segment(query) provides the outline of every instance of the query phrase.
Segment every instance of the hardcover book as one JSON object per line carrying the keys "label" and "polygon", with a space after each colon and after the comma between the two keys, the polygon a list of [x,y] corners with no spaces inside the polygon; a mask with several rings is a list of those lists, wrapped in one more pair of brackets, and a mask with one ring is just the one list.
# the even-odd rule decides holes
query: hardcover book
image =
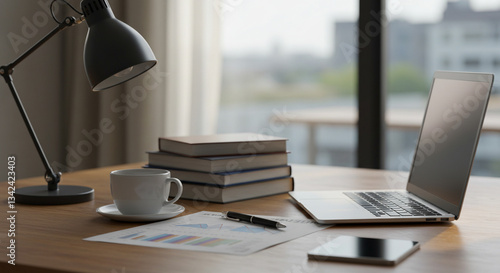
{"label": "hardcover book", "polygon": [[276,153],[262,154],[244,155],[222,156],[198,157],[187,157],[165,152],[148,152],[149,164],[157,167],[179,169],[196,171],[214,173],[229,172],[253,169],[287,165],[288,161],[287,159],[288,155],[287,153]]}
{"label": "hardcover book", "polygon": [[[237,184],[229,186],[219,186],[211,184],[206,184],[186,182],[183,181],[183,192],[181,198],[194,200],[205,201],[220,203],[225,203],[238,201],[261,197],[273,195],[277,194],[286,193],[294,189],[294,181],[293,177],[285,177],[281,178],[254,182]],[[171,193],[175,195],[176,191],[175,184],[173,184]]]}
{"label": "hardcover book", "polygon": [[212,135],[190,136],[159,138],[159,149],[160,151],[195,157],[203,156],[236,155],[242,155],[266,153],[281,153],[286,152],[286,138],[265,135],[252,133],[236,133],[234,134],[222,134]]}
{"label": "hardcover book", "polygon": [[[164,168],[171,172],[171,176],[179,179],[183,182],[194,182],[208,184],[213,184],[223,186],[228,186],[230,185],[248,182],[266,180],[275,178],[291,176],[291,166],[281,166],[275,167],[230,172],[216,173],[201,172],[169,168]],[[154,165],[146,165],[145,168],[163,168]]]}

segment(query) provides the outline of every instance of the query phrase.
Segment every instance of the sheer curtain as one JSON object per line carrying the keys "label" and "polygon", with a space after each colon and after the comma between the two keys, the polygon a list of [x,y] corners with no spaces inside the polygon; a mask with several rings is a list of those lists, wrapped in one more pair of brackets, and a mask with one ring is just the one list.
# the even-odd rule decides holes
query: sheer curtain
{"label": "sheer curtain", "polygon": [[64,153],[53,165],[65,171],[131,162],[146,161],[146,151],[157,151],[157,141],[160,136],[205,134],[215,133],[220,93],[220,75],[219,22],[213,1],[171,0],[120,1],[116,0],[109,0],[116,17],[135,28],[150,44],[158,60],[158,65],[144,75],[119,86],[98,93],[91,92],[84,73],[82,59],[83,45],[87,29],[83,26],[67,31],[64,41],[64,77],[65,125],[62,131],[66,145]]}
{"label": "sheer curtain", "polygon": [[188,135],[211,134],[215,133],[216,127],[220,93],[221,58],[220,49],[220,19],[216,9],[218,1],[168,0],[167,5],[167,65],[168,77],[165,115],[167,119],[164,134],[168,136],[173,135]]}

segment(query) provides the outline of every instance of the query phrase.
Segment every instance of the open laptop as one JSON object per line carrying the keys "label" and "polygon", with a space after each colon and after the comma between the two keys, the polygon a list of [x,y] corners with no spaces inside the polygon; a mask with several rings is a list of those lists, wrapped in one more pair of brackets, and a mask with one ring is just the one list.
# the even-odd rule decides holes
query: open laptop
{"label": "open laptop", "polygon": [[493,83],[493,74],[439,71],[435,73],[407,184],[406,190],[360,191],[289,191],[290,196],[318,222],[327,224],[342,223],[410,222],[454,221],[459,218],[476,150]]}

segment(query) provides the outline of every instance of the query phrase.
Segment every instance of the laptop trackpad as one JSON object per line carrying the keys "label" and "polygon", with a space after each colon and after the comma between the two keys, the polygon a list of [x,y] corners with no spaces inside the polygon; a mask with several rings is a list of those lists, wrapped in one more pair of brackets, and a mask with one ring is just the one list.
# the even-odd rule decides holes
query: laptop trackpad
{"label": "laptop trackpad", "polygon": [[362,216],[370,216],[371,214],[352,201],[347,199],[341,198],[333,198],[329,199],[312,200],[312,199],[301,200],[302,205],[319,219],[348,219],[357,218],[361,215]]}

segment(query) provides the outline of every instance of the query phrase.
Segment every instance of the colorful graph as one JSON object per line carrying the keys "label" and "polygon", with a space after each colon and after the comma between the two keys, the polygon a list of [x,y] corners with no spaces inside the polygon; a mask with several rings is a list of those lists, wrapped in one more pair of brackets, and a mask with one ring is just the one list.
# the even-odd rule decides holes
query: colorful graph
{"label": "colorful graph", "polygon": [[241,242],[241,240],[223,239],[221,238],[205,237],[186,235],[164,234],[159,234],[151,236],[138,233],[132,234],[120,237],[120,239],[140,240],[143,241],[159,243],[165,243],[183,245],[199,246],[210,247],[214,247],[222,245],[232,245]]}
{"label": "colorful graph", "polygon": [[135,233],[121,237],[119,238],[122,239],[128,239],[139,235],[141,233]]}

